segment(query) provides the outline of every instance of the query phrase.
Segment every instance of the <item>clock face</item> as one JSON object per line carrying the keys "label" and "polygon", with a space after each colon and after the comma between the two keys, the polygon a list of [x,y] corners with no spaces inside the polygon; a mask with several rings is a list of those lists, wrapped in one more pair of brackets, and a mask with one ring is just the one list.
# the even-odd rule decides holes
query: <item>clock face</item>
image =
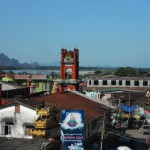
{"label": "clock face", "polygon": [[71,68],[67,68],[65,72],[68,73],[72,73],[72,69]]}

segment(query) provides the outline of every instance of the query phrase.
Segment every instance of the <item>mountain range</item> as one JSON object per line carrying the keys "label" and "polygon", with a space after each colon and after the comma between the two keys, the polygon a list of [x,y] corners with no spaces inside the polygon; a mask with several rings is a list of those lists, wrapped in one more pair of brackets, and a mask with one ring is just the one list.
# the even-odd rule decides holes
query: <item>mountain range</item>
{"label": "mountain range", "polygon": [[33,68],[41,66],[59,66],[60,64],[61,63],[57,61],[50,63],[44,64],[35,62],[33,63],[21,63],[16,59],[12,58],[12,59],[7,56],[3,53],[0,53],[0,66],[7,66],[18,67]]}
{"label": "mountain range", "polygon": [[0,66],[11,66],[15,67],[13,66],[18,67],[35,67],[39,66],[39,64],[35,62],[36,63],[30,63],[32,64],[26,63],[21,63],[16,59],[13,58],[11,59],[4,54],[2,53],[0,53]]}
{"label": "mountain range", "polygon": [[[15,67],[30,68],[36,68],[44,66],[52,66],[56,67],[60,66],[60,61],[56,61],[48,63],[43,63],[37,62],[29,63],[25,62],[27,63],[21,63],[16,59],[12,58],[12,59],[7,56],[3,53],[0,53],[0,66],[11,67]],[[140,65],[135,66],[131,66],[131,67],[136,68],[150,68],[147,66],[149,66],[148,64],[142,65],[138,64]],[[120,66],[116,67],[108,66],[109,65],[102,66],[98,65],[94,67],[101,68],[120,68]],[[86,65],[83,67],[93,67],[95,66],[90,66]],[[121,67],[125,67],[127,66],[123,66]]]}

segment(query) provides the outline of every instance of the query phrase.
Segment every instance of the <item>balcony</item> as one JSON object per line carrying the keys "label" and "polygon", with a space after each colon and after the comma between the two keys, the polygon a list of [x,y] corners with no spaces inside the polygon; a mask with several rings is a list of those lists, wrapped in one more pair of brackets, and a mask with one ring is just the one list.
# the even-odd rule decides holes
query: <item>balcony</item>
{"label": "balcony", "polygon": [[42,130],[32,129],[28,131],[28,135],[33,136],[45,136],[45,130]]}
{"label": "balcony", "polygon": [[79,80],[75,79],[58,79],[55,81],[59,84],[74,84],[79,83]]}
{"label": "balcony", "polygon": [[37,120],[39,121],[34,121],[34,124],[35,128],[42,128],[42,129],[46,128],[46,120]]}
{"label": "balcony", "polygon": [[73,63],[73,59],[71,58],[64,58],[64,62],[67,63]]}
{"label": "balcony", "polygon": [[48,107],[44,108],[42,108],[40,109],[36,108],[36,112],[38,115],[45,116],[49,116],[50,115],[50,111]]}

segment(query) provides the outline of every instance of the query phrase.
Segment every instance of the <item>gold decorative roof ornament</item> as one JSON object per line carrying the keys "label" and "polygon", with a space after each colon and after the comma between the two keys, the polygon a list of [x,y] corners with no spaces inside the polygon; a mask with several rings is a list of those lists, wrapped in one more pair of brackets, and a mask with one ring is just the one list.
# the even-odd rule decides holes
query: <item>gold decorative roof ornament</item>
{"label": "gold decorative roof ornament", "polygon": [[46,105],[46,107],[43,100],[42,106],[39,108],[36,107],[36,113],[38,117],[36,117],[38,118],[34,120],[34,129],[29,130],[28,133],[29,135],[34,136],[46,136],[47,131],[46,133],[46,131],[54,127],[54,126],[58,125],[58,122],[55,116],[56,116],[56,113],[59,113],[60,109],[60,104],[58,107],[56,103],[55,103],[50,106]]}
{"label": "gold decorative roof ornament", "polygon": [[32,136],[34,135],[35,136],[45,136],[45,130],[42,130],[32,129],[30,130],[29,130],[28,134]]}

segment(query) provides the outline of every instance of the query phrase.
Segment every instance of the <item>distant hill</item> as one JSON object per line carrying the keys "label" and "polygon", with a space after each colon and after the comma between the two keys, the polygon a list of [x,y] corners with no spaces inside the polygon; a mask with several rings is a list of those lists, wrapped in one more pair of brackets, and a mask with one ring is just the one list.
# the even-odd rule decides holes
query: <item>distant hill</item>
{"label": "distant hill", "polygon": [[7,57],[7,56],[2,53],[0,53],[0,65],[3,66],[19,66],[22,65],[18,62],[19,61],[15,59],[11,59]]}
{"label": "distant hill", "polygon": [[12,58],[14,59],[11,59],[4,54],[2,53],[0,53],[0,66],[6,66],[21,67],[38,67],[39,65],[39,64],[35,62],[36,63],[27,64],[29,63],[21,63],[16,59]]}

